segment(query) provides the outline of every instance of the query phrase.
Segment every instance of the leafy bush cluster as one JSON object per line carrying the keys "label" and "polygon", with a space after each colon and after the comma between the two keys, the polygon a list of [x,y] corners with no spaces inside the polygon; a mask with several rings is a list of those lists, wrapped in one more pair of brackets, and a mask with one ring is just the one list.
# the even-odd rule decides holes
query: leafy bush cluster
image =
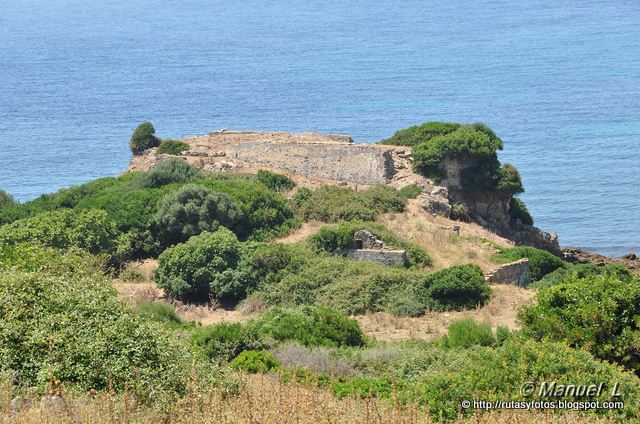
{"label": "leafy bush cluster", "polygon": [[184,184],[199,178],[202,177],[201,172],[196,168],[181,160],[172,158],[172,159],[162,162],[156,166],[150,171],[141,177],[139,180],[140,185],[144,187],[157,188],[169,184]]}
{"label": "leafy bush cluster", "polygon": [[256,322],[259,333],[270,337],[279,342],[289,340],[293,340],[305,346],[363,346],[367,341],[357,321],[348,318],[336,311],[325,307],[318,307],[305,306],[295,309],[273,308]]}
{"label": "leafy bush cluster", "polygon": [[160,139],[155,134],[155,129],[151,122],[144,122],[135,129],[130,141],[130,149],[134,155],[139,155],[144,152],[144,151],[153,147],[157,147],[160,143]]}
{"label": "leafy bush cluster", "polygon": [[180,155],[184,150],[189,150],[189,145],[186,143],[178,140],[166,139],[161,141],[156,151],[157,154]]}
{"label": "leafy bush cluster", "polygon": [[262,350],[270,347],[271,343],[263,338],[257,329],[255,325],[244,325],[240,323],[222,323],[214,325],[201,327],[192,334],[192,341],[196,346],[200,347],[207,356],[213,359],[231,361],[243,352],[250,350]]}
{"label": "leafy bush cluster", "polygon": [[426,251],[418,245],[409,242],[399,237],[389,230],[382,224],[372,222],[352,221],[346,221],[341,223],[336,227],[323,227],[308,239],[309,243],[314,250],[320,252],[326,252],[339,254],[349,247],[353,239],[355,232],[361,230],[367,230],[383,241],[391,248],[407,250],[408,266],[415,266],[424,267],[432,265],[432,260]]}
{"label": "leafy bush cluster", "polygon": [[[99,227],[104,225],[104,212],[108,221],[114,223],[118,232],[108,231],[112,248],[108,247],[104,238],[82,241],[83,247],[106,252],[117,251],[118,261],[128,257],[135,259],[158,254],[166,247],[204,230],[212,230],[222,226],[230,226],[241,239],[267,239],[286,234],[297,223],[285,199],[262,184],[255,177],[249,178],[242,176],[204,177],[197,169],[178,159],[173,159],[162,163],[148,173],[129,173],[117,178],[105,178],[43,196],[23,204],[16,204],[0,209],[0,224],[12,224],[15,228],[40,227],[46,241],[65,231],[68,225],[75,225],[67,219],[59,219],[57,214],[83,216],[87,222],[82,225]],[[6,240],[12,237],[13,230],[6,229]],[[73,212],[60,212],[64,209],[73,209]],[[60,246],[59,239],[55,239],[55,246]],[[15,243],[24,238],[16,238]]]}
{"label": "leafy bush cluster", "polygon": [[273,357],[273,355],[266,351],[246,350],[239,354],[230,364],[232,368],[241,369],[251,374],[259,373],[263,373],[277,369],[280,365],[276,358]]}
{"label": "leafy bush cluster", "polygon": [[598,276],[605,275],[624,280],[629,280],[633,277],[628,268],[621,265],[613,264],[603,266],[591,264],[569,264],[566,266],[558,269],[546,275],[541,279],[531,284],[531,287],[540,289],[560,284],[567,281],[571,281],[572,278],[585,279],[589,279]]}
{"label": "leafy bush cluster", "polygon": [[105,211],[94,209],[76,211],[68,209],[63,209],[51,212],[47,212],[0,227],[0,244],[7,244],[30,243],[61,249],[67,249],[74,247],[84,249],[90,253],[111,255],[115,253],[120,234],[115,225],[108,217]]}
{"label": "leafy bush cluster", "polygon": [[374,221],[379,214],[390,212],[400,212],[404,210],[407,199],[415,194],[415,190],[409,188],[403,192],[386,185],[378,185],[363,191],[355,191],[349,188],[334,186],[323,186],[313,191],[306,188],[299,189],[294,196],[293,201],[296,212],[303,220],[317,220],[327,222],[336,222],[342,220]]}
{"label": "leafy bush cluster", "polygon": [[[114,290],[103,280],[68,274],[57,276],[50,273],[11,270],[0,273],[0,352],[0,374],[13,375],[13,380],[26,387],[35,387],[42,393],[48,389],[53,378],[85,392],[91,389],[124,391],[125,387],[141,401],[158,400],[184,394],[195,356],[172,336],[138,317],[116,298]],[[213,379],[222,384],[227,378],[216,368],[199,361],[198,366],[206,366],[207,381]]]}
{"label": "leafy bush cluster", "polygon": [[290,190],[296,186],[295,182],[288,177],[284,175],[264,170],[259,170],[257,173],[257,177],[260,182],[270,189],[279,192]]}
{"label": "leafy bush cluster", "polygon": [[397,131],[392,137],[381,142],[382,144],[395,145],[414,146],[425,142],[435,137],[449,134],[457,130],[461,125],[457,123],[441,122],[429,122]]}
{"label": "leafy bush cluster", "polygon": [[524,224],[529,225],[533,225],[534,221],[526,206],[522,200],[516,197],[512,197],[510,200],[509,209],[509,214],[514,220],[518,219]]}
{"label": "leafy bush cluster", "polygon": [[5,191],[1,189],[0,190],[0,209],[2,209],[8,206],[10,206],[15,204],[15,200],[14,199],[10,194]]}
{"label": "leafy bush cluster", "polygon": [[537,340],[548,340],[561,341],[570,346],[584,349],[601,359],[618,363],[635,372],[640,374],[640,331],[639,327],[640,293],[640,283],[636,277],[619,276],[614,272],[604,272],[599,275],[588,272],[584,277],[580,277],[577,272],[566,273],[562,281],[539,291],[534,305],[526,306],[520,311],[519,317],[523,325],[522,333]]}
{"label": "leafy bush cluster", "polygon": [[443,346],[447,348],[469,348],[473,346],[489,346],[502,344],[507,339],[509,332],[508,327],[499,327],[494,337],[492,330],[490,325],[477,323],[472,319],[466,318],[452,322],[449,327],[448,332],[442,339]]}
{"label": "leafy bush cluster", "polygon": [[422,300],[426,305],[435,310],[449,310],[470,309],[483,305],[489,298],[491,293],[491,289],[484,281],[484,276],[482,271],[477,265],[457,265],[429,274],[422,283],[423,286],[421,292]]}
{"label": "leafy bush cluster", "polygon": [[532,281],[537,281],[541,279],[546,275],[560,268],[567,268],[569,264],[551,253],[537,248],[525,246],[502,249],[502,251],[491,258],[498,263],[507,263],[519,260],[525,258],[529,259],[529,265],[531,272]]}

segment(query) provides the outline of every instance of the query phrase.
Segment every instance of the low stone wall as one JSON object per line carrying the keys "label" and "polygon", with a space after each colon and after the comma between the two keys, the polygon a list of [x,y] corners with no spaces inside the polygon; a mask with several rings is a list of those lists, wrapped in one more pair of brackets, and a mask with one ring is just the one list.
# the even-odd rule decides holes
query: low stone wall
{"label": "low stone wall", "polygon": [[495,269],[484,278],[487,283],[504,284],[513,284],[522,287],[528,286],[532,282],[530,268],[528,259],[524,258],[517,261],[505,264]]}
{"label": "low stone wall", "polygon": [[407,261],[406,250],[388,250],[366,249],[359,249],[357,250],[351,250],[347,252],[346,256],[363,261],[373,262],[391,266],[399,264],[406,265]]}
{"label": "low stone wall", "polygon": [[261,166],[272,169],[284,170],[304,177],[367,185],[389,182],[394,173],[393,159],[391,151],[372,146],[349,143],[321,143],[273,142],[243,142],[227,146],[226,154],[227,160]]}

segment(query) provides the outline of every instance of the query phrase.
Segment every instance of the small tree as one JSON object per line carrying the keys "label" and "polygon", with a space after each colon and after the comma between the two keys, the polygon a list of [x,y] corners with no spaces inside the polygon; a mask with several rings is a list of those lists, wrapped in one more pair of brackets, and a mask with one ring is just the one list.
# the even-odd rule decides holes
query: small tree
{"label": "small tree", "polygon": [[15,204],[15,200],[14,199],[10,194],[5,191],[1,189],[0,190],[0,209]]}
{"label": "small tree", "polygon": [[147,149],[158,146],[160,143],[160,139],[155,136],[155,129],[151,122],[144,122],[137,127],[132,135],[130,142],[130,149],[134,155],[140,155]]}
{"label": "small tree", "polygon": [[204,231],[215,231],[221,226],[233,228],[240,218],[242,214],[228,194],[215,192],[203,186],[191,184],[182,187],[174,193],[170,194],[162,201],[155,217],[155,222],[161,243],[166,246],[186,241],[189,237],[199,234]]}

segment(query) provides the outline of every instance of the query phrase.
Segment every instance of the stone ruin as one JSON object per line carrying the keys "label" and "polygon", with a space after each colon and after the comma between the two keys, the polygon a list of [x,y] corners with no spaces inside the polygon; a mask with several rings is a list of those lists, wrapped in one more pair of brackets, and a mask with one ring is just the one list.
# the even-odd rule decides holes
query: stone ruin
{"label": "stone ruin", "polygon": [[366,230],[359,230],[354,233],[354,237],[349,246],[346,252],[346,256],[363,261],[378,263],[390,266],[400,264],[404,266],[408,263],[406,250],[392,250],[387,247],[385,243],[370,232]]}
{"label": "stone ruin", "polygon": [[485,276],[486,283],[503,284],[512,284],[521,287],[527,287],[532,281],[530,268],[528,259],[524,258],[517,261],[501,265]]}

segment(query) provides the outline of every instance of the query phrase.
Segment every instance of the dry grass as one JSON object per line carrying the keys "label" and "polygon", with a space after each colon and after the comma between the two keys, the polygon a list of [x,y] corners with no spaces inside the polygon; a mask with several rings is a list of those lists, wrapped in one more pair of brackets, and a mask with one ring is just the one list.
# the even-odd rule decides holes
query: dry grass
{"label": "dry grass", "polygon": [[[79,424],[84,423],[105,424],[128,423],[187,423],[280,424],[345,423],[350,424],[363,423],[432,423],[423,410],[401,406],[397,403],[370,399],[351,398],[340,400],[324,390],[295,383],[283,384],[277,375],[243,377],[239,395],[229,396],[217,391],[204,394],[195,391],[186,396],[176,405],[164,412],[154,408],[136,405],[132,398],[104,393],[74,397],[63,397],[63,406],[53,407],[48,403],[35,402],[20,409],[12,409],[10,392],[4,391],[0,397],[0,424]],[[493,411],[489,413],[478,412],[465,419],[460,418],[457,422],[474,423],[520,424],[541,423],[599,423],[612,422],[577,413],[558,415],[540,412]]]}
{"label": "dry grass", "polygon": [[311,221],[302,223],[299,228],[295,229],[292,233],[287,236],[277,240],[277,242],[289,244],[290,243],[295,243],[303,241],[311,235],[315,233],[323,227],[328,226],[334,226],[337,224],[332,224],[319,221]]}
{"label": "dry grass", "polygon": [[[496,265],[490,261],[490,256],[496,251],[495,246],[512,246],[511,242],[499,236],[476,224],[454,221],[427,213],[422,208],[419,199],[413,199],[408,202],[406,210],[402,213],[387,214],[380,217],[379,221],[398,234],[411,241],[425,248],[434,260],[434,269],[441,269],[454,265],[471,263],[479,265],[484,271],[489,271]],[[454,225],[460,226],[460,236],[454,234],[452,230]]]}
{"label": "dry grass", "polygon": [[489,303],[482,307],[473,310],[445,312],[427,312],[424,316],[415,318],[397,317],[383,312],[365,315],[356,317],[364,331],[369,335],[380,341],[389,341],[416,338],[430,340],[444,335],[447,331],[450,323],[458,319],[468,317],[480,322],[490,324],[494,329],[499,326],[506,326],[513,330],[519,328],[516,320],[518,308],[529,303],[535,294],[535,290],[522,288],[510,285],[492,285],[493,294]]}

